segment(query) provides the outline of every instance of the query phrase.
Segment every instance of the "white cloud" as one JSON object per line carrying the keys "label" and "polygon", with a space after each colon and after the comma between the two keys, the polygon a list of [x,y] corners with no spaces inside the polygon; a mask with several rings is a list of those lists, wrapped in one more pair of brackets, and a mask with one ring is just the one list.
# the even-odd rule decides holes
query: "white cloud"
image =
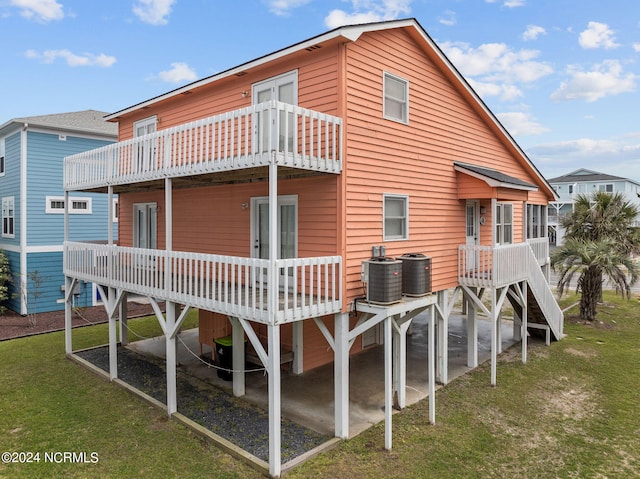
{"label": "white cloud", "polygon": [[332,10],[325,19],[325,25],[330,28],[336,28],[344,25],[366,23],[371,22],[393,20],[410,14],[411,10],[410,5],[413,0],[347,0],[351,3],[353,12],[349,13],[343,10],[338,9]]}
{"label": "white cloud", "polygon": [[457,21],[456,13],[452,11],[448,10],[447,10],[439,17],[438,22],[446,26],[452,26],[456,25]]}
{"label": "white cloud", "polygon": [[545,35],[546,31],[543,27],[535,25],[528,25],[526,30],[522,35],[523,40],[528,41],[532,40],[536,40],[540,35]]}
{"label": "white cloud", "polygon": [[102,54],[97,55],[89,53],[85,53],[81,55],[75,54],[68,50],[64,49],[60,50],[46,50],[41,53],[34,50],[29,50],[24,53],[27,58],[41,60],[43,63],[50,64],[54,63],[57,59],[61,59],[66,62],[67,65],[72,67],[87,66],[110,67],[117,61],[115,57]]}
{"label": "white cloud", "polygon": [[306,4],[310,2],[310,0],[270,0],[266,3],[268,3],[270,11],[275,14],[281,16],[285,16],[289,14],[291,10],[297,8]]}
{"label": "white cloud", "polygon": [[592,21],[588,23],[588,28],[580,33],[579,38],[579,42],[580,46],[586,49],[595,49],[599,48],[610,49],[618,47],[620,45],[615,42],[614,33],[607,24]]}
{"label": "white cloud", "polygon": [[505,7],[512,8],[525,6],[526,2],[525,0],[505,0],[504,5]]}
{"label": "white cloud", "polygon": [[176,0],[136,0],[139,2],[133,6],[133,13],[142,21],[154,25],[164,25],[168,23],[168,17],[171,12],[172,7]]}
{"label": "white cloud", "polygon": [[448,57],[453,63],[465,76],[474,77],[479,81],[514,83],[530,83],[552,73],[553,69],[547,64],[533,60],[539,56],[540,52],[536,50],[524,50],[515,51],[510,49],[505,43],[491,43],[481,45],[477,48],[472,48],[468,43],[457,43],[445,42],[440,45]]}
{"label": "white cloud", "polygon": [[524,92],[514,85],[493,83],[489,82],[483,82],[477,81],[471,78],[466,79],[472,87],[478,94],[481,98],[492,97],[498,97],[503,101],[512,101],[522,96]]}
{"label": "white cloud", "polygon": [[527,148],[527,152],[542,169],[549,178],[564,174],[579,168],[586,168],[606,173],[636,180],[640,180],[640,144],[637,137],[631,136],[627,138],[599,139],[585,138],[538,145]]}
{"label": "white cloud", "polygon": [[63,5],[58,3],[56,0],[10,0],[10,4],[21,9],[20,14],[26,18],[41,22],[47,22],[53,20],[60,20],[65,17],[62,9]]}
{"label": "white cloud", "polygon": [[170,64],[172,68],[170,70],[162,71],[159,73],[158,77],[163,81],[171,83],[178,83],[195,81],[198,77],[195,71],[185,63],[181,62],[175,62]]}
{"label": "white cloud", "polygon": [[561,83],[560,87],[553,93],[550,98],[555,101],[578,100],[584,100],[588,102],[593,102],[604,97],[636,91],[636,81],[638,77],[632,73],[624,74],[621,64],[616,60],[607,60],[602,63],[597,65],[590,71],[583,71],[577,67],[570,67],[568,72],[571,76],[570,80]]}
{"label": "white cloud", "polygon": [[516,136],[537,135],[551,131],[539,123],[528,113],[523,112],[503,112],[496,115],[510,134]]}
{"label": "white cloud", "polygon": [[640,43],[634,43],[633,46],[634,50],[639,53],[640,53]]}

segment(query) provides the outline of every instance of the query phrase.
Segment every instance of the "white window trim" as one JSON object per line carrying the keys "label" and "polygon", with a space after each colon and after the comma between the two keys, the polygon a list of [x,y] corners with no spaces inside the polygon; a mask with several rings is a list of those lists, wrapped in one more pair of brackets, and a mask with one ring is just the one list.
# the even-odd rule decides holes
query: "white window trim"
{"label": "white window trim", "polygon": [[[602,183],[597,185],[598,192],[613,193],[614,191],[614,184],[612,183]],[[611,191],[607,191],[607,187],[609,186],[611,187]]]}
{"label": "white window trim", "polygon": [[[383,96],[383,118],[403,124],[409,125],[409,91],[410,85],[408,80],[393,74],[385,71],[383,74]],[[389,115],[386,111],[386,101],[387,97],[386,90],[386,86],[387,78],[391,78],[397,81],[404,83],[405,87],[405,118],[403,119],[397,118]],[[393,99],[397,101],[399,99]]]}
{"label": "white window trim", "polygon": [[112,198],[112,211],[113,213],[112,222],[117,223],[119,222],[119,203],[118,198]]}
{"label": "white window trim", "polygon": [[[495,229],[496,233],[495,236],[497,245],[502,245],[513,244],[514,236],[514,207],[513,203],[505,202],[497,202],[496,207]],[[511,217],[509,223],[504,222],[504,206],[510,206],[511,212]],[[504,226],[507,225],[510,227],[510,242],[504,242]],[[503,214],[498,214],[500,210]]]}
{"label": "white window trim", "polygon": [[[383,230],[383,241],[405,241],[409,239],[409,196],[407,195],[394,194],[384,193],[383,196],[383,205],[382,203],[383,210],[382,214]],[[405,209],[404,213],[405,225],[405,229],[404,236],[388,236],[386,230],[386,198],[401,199],[405,201]]]}
{"label": "white window trim", "polygon": [[[69,214],[89,215],[92,214],[92,197],[70,197],[69,199],[71,202],[71,206],[69,210]],[[45,209],[45,214],[64,214],[64,196],[46,196]],[[73,203],[78,201],[83,201],[87,203],[87,209],[73,209]],[[62,208],[53,208],[52,205],[53,202],[62,202],[63,206]]]}
{"label": "white window trim", "polygon": [[[10,196],[8,197],[2,197],[2,209],[1,213],[2,225],[2,237],[7,238],[15,238],[15,196]],[[12,233],[5,233],[4,223],[5,221],[5,204],[9,203],[12,205],[11,208],[13,212],[12,219],[13,217]]]}
{"label": "white window trim", "polygon": [[138,128],[143,127],[147,130],[149,125],[154,125],[154,132],[157,131],[157,115],[153,115],[153,116],[139,120],[139,121],[134,122],[133,129],[133,136],[136,137],[141,136],[137,134]]}

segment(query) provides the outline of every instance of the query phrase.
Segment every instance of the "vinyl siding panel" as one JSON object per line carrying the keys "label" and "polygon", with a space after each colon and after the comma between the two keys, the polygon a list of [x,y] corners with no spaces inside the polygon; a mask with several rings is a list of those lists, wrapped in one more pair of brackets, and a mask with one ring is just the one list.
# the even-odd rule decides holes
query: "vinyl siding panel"
{"label": "vinyl siding panel", "polygon": [[0,247],[5,246],[19,247],[21,238],[20,231],[22,221],[20,217],[21,200],[20,195],[21,173],[20,163],[21,157],[21,134],[18,132],[5,138],[5,175],[0,177],[0,197],[8,197],[13,196],[15,200],[14,221],[15,238],[4,238],[0,236]]}
{"label": "vinyl siding panel", "polygon": [[20,294],[20,253],[12,251],[3,250],[3,252],[7,257],[13,280],[9,285],[8,295],[9,299],[4,302],[4,305],[13,311],[20,312],[21,303]]}
{"label": "vinyl siding panel", "polygon": [[[110,142],[70,136],[66,136],[66,140],[60,140],[58,134],[35,132],[28,132],[27,150],[28,154],[27,193],[28,197],[27,208],[27,241],[29,246],[61,245],[64,237],[64,214],[46,214],[46,196],[64,197],[63,182],[63,165],[64,157],[73,154],[102,146]],[[107,219],[108,197],[104,194],[74,192],[70,197],[90,197],[92,204],[92,214],[70,214],[69,237],[71,241],[106,240],[108,224]]]}
{"label": "vinyl siding panel", "polygon": [[[513,154],[506,142],[496,134],[495,129],[468,98],[468,93],[462,92],[430,56],[401,29],[363,34],[358,41],[347,46],[347,98],[346,125],[347,223],[346,236],[347,262],[347,298],[361,295],[360,263],[370,256],[371,246],[385,244],[388,256],[398,256],[407,252],[420,252],[432,257],[433,286],[435,291],[457,286],[457,245],[465,243],[465,198],[485,199],[482,204],[490,211],[490,202],[485,200],[493,197],[521,201],[525,199],[547,202],[541,193],[491,190],[485,183],[468,181],[454,171],[453,162],[458,161],[496,169],[504,173],[532,183],[539,181]],[[383,241],[382,196],[386,193],[409,195],[409,239],[405,241]],[[404,124],[383,118],[383,76],[386,72],[409,81],[409,122]],[[491,243],[491,217],[480,230],[482,244]],[[519,217],[513,231],[521,239],[522,221]],[[521,202],[514,206],[514,217],[522,212]]]}

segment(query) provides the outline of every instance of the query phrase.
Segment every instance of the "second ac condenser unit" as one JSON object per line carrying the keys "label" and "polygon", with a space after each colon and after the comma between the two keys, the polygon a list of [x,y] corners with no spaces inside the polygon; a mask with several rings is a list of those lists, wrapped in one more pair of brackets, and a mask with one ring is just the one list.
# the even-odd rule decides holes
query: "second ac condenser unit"
{"label": "second ac condenser unit", "polygon": [[403,264],[403,270],[402,293],[408,296],[421,296],[431,292],[431,258],[419,253],[408,253],[403,255],[399,258]]}
{"label": "second ac condenser unit", "polygon": [[402,261],[387,257],[377,257],[363,262],[362,266],[363,270],[363,279],[366,284],[367,298],[369,302],[381,304],[390,304],[401,301],[402,297]]}

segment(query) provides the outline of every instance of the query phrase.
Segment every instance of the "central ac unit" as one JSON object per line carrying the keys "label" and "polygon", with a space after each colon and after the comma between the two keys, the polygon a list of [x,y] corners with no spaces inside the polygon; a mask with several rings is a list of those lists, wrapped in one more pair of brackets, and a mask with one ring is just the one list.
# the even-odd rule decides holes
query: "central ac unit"
{"label": "central ac unit", "polygon": [[372,303],[385,305],[395,303],[401,301],[402,297],[402,261],[389,257],[376,257],[362,263],[362,280],[366,286],[366,293],[367,301]]}

